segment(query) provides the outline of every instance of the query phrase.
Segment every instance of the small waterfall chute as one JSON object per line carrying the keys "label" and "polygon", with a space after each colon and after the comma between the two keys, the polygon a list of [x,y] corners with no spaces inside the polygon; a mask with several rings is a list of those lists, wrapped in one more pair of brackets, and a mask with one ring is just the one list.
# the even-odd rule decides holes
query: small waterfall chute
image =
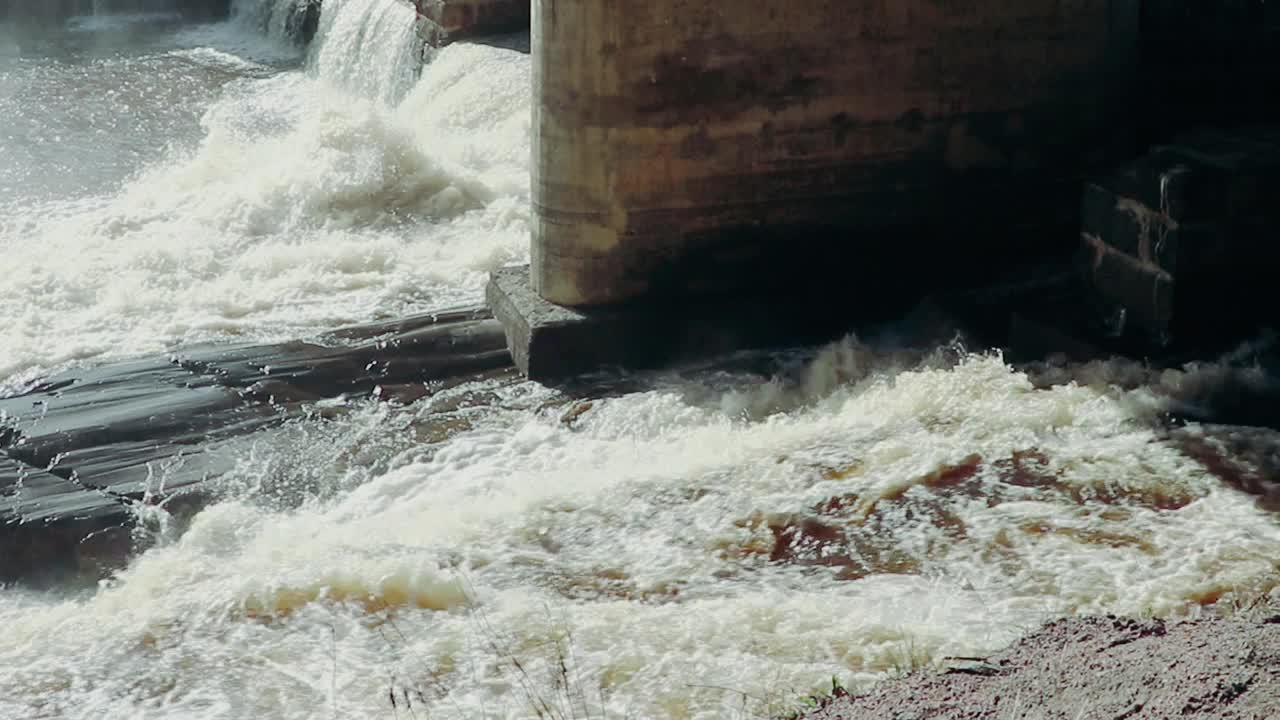
{"label": "small waterfall chute", "polygon": [[423,57],[423,42],[417,31],[417,12],[411,4],[402,0],[326,0],[310,58],[311,67],[320,79],[360,95],[391,105],[398,103],[413,87],[420,73]]}
{"label": "small waterfall chute", "polygon": [[322,0],[232,0],[231,13],[237,20],[248,24],[272,37],[288,39],[298,44],[305,44],[310,42],[316,33],[322,12]]}

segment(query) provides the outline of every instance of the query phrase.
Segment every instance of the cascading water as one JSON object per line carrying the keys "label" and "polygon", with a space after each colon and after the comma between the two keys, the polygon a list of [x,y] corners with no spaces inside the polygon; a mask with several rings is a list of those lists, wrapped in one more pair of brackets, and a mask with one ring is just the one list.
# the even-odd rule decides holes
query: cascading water
{"label": "cascading water", "polygon": [[317,0],[231,0],[231,13],[234,18],[264,32],[273,37],[289,39],[296,42],[308,42],[314,34],[316,24],[321,11],[321,3]]}
{"label": "cascading water", "polygon": [[315,71],[323,78],[364,96],[392,104],[400,100],[414,84],[423,58],[423,47],[415,28],[417,15],[413,6],[403,0],[336,0],[324,10],[319,23],[318,38],[310,60]]}
{"label": "cascading water", "polygon": [[[12,312],[0,331],[0,377],[19,375],[105,352],[134,353],[159,350],[170,344],[230,335],[266,339],[303,335],[339,324],[474,299],[488,271],[527,253],[529,64],[520,54],[481,46],[458,46],[432,63],[401,103],[391,105],[404,81],[360,85],[352,80],[373,66],[354,49],[344,65],[337,56],[292,70],[285,53],[246,40],[237,22],[177,32],[172,48],[78,72],[64,91],[33,76],[0,102],[34,140],[14,143],[12,152],[31,160],[0,171],[8,202],[20,206],[0,217],[0,239],[10,271],[0,279],[0,305]],[[385,17],[404,9],[396,1],[331,3],[334,14],[312,52],[323,58],[329,41],[346,42],[352,33],[367,36],[371,56],[383,57],[390,33]],[[79,86],[102,83],[107,101],[92,109],[93,126],[59,128],[19,104],[38,97],[71,117]],[[84,170],[101,164],[101,176],[86,185]],[[371,8],[367,25],[346,6]],[[63,162],[68,170],[53,184],[51,171]],[[71,156],[55,154],[72,142],[81,148]],[[50,332],[70,340],[50,347]],[[122,189],[94,193],[124,181]],[[118,175],[123,160],[134,168]]]}
{"label": "cascading water", "polygon": [[[767,715],[834,677],[859,687],[890,671],[949,655],[983,656],[1044,619],[1075,612],[1182,614],[1214,599],[1276,588],[1280,524],[1157,431],[1165,390],[1192,384],[1190,372],[1122,386],[1114,379],[1139,367],[1083,368],[1054,384],[1034,381],[996,357],[955,351],[905,353],[850,339],[818,351],[750,359],[767,373],[717,366],[631,378],[627,389],[584,401],[532,383],[488,379],[441,391],[408,408],[348,399],[261,440],[218,485],[221,499],[178,533],[159,508],[146,509],[156,544],[96,589],[62,593],[0,587],[0,718],[518,718],[547,716],[721,719]],[[477,301],[488,270],[526,259],[529,225],[530,61],[519,53],[478,45],[451,45],[417,73],[411,12],[395,0],[328,0],[304,68],[276,19],[283,2],[237,0],[235,22],[138,31],[121,46],[70,44],[74,53],[34,60],[0,53],[0,252],[0,387],[70,365],[159,353],[191,343],[302,338],[337,325]],[[269,41],[245,34],[246,26],[279,28]],[[279,487],[322,488],[301,502]]]}

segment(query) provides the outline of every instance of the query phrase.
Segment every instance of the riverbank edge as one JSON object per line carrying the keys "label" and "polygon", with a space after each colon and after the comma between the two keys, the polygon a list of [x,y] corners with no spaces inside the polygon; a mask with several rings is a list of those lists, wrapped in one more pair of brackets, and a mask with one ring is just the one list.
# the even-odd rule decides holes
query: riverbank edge
{"label": "riverbank edge", "polygon": [[1139,619],[1111,615],[1072,617],[1050,622],[988,658],[947,658],[939,666],[884,680],[863,694],[855,695],[839,688],[818,702],[818,709],[792,717],[798,720],[1088,720],[1092,719],[1161,720],[1176,718],[1237,718],[1241,720],[1266,720],[1280,717],[1280,593],[1274,590],[1245,609],[1181,620]]}

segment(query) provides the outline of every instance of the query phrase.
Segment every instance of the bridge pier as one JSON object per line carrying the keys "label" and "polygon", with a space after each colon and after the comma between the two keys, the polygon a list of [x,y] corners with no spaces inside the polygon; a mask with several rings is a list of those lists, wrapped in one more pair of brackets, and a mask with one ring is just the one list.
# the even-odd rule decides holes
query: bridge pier
{"label": "bridge pier", "polygon": [[[496,281],[491,293],[508,325],[532,329],[510,334],[516,358],[526,357],[540,326],[529,318],[556,316],[562,334],[570,316],[625,318],[630,311],[683,313],[718,303],[729,309],[744,298],[792,298],[825,292],[850,306],[945,281],[945,275],[1072,244],[1074,227],[1055,245],[1043,232],[1070,225],[1078,207],[1080,177],[1129,149],[1129,102],[1137,41],[1138,0],[891,0],[729,4],[701,0],[534,0],[532,41],[535,66],[532,262],[525,299],[573,309],[566,314],[513,309]],[[632,364],[629,350],[597,353],[600,362]],[[847,322],[863,310],[827,310]],[[714,327],[719,310],[698,322]]]}

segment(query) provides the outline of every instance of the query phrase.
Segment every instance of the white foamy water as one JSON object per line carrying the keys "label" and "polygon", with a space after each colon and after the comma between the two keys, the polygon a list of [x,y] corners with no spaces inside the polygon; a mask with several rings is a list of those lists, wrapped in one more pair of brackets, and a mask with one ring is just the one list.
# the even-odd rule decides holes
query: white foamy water
{"label": "white foamy water", "polygon": [[[948,656],[990,653],[1043,620],[1065,613],[1175,614],[1231,592],[1265,592],[1276,585],[1280,524],[1152,433],[1145,392],[1067,385],[1041,391],[995,357],[909,362],[848,341],[821,354],[799,383],[760,383],[743,376],[660,376],[646,382],[652,389],[596,401],[570,425],[560,420],[568,401],[532,384],[461,388],[478,403],[443,443],[408,442],[355,488],[293,510],[271,509],[248,498],[205,510],[182,538],[148,552],[90,598],[57,602],[16,597],[1,604],[0,695],[5,717],[390,718],[408,716],[406,702],[422,716],[535,718],[538,705],[587,707],[598,717],[685,718],[753,717],[785,706],[834,677],[859,686],[887,672]],[[367,411],[357,419],[366,434],[400,438],[431,416],[425,407],[416,414]],[[571,679],[568,693],[557,685],[561,658]]]}
{"label": "white foamy water", "polygon": [[[0,220],[0,244],[8,270],[0,278],[0,378],[28,374],[72,361],[145,352],[196,339],[293,337],[347,322],[476,300],[488,271],[527,256],[528,202],[529,64],[524,54],[481,46],[459,45],[440,53],[412,84],[405,70],[395,83],[352,84],[389,58],[382,50],[412,32],[413,11],[395,0],[334,1],[309,69],[278,71],[238,52],[241,46],[171,50],[155,60],[209,77],[215,93],[194,99],[205,109],[187,117],[203,139],[174,145],[153,161],[145,161],[162,137],[138,135],[142,164],[124,184],[72,200],[29,202],[8,210]],[[129,122],[131,107],[125,104],[102,132]],[[57,135],[40,141],[61,149],[73,138]],[[128,76],[145,84],[145,67]],[[122,158],[112,154],[103,163],[116,168]],[[330,39],[342,50],[329,58]]]}

